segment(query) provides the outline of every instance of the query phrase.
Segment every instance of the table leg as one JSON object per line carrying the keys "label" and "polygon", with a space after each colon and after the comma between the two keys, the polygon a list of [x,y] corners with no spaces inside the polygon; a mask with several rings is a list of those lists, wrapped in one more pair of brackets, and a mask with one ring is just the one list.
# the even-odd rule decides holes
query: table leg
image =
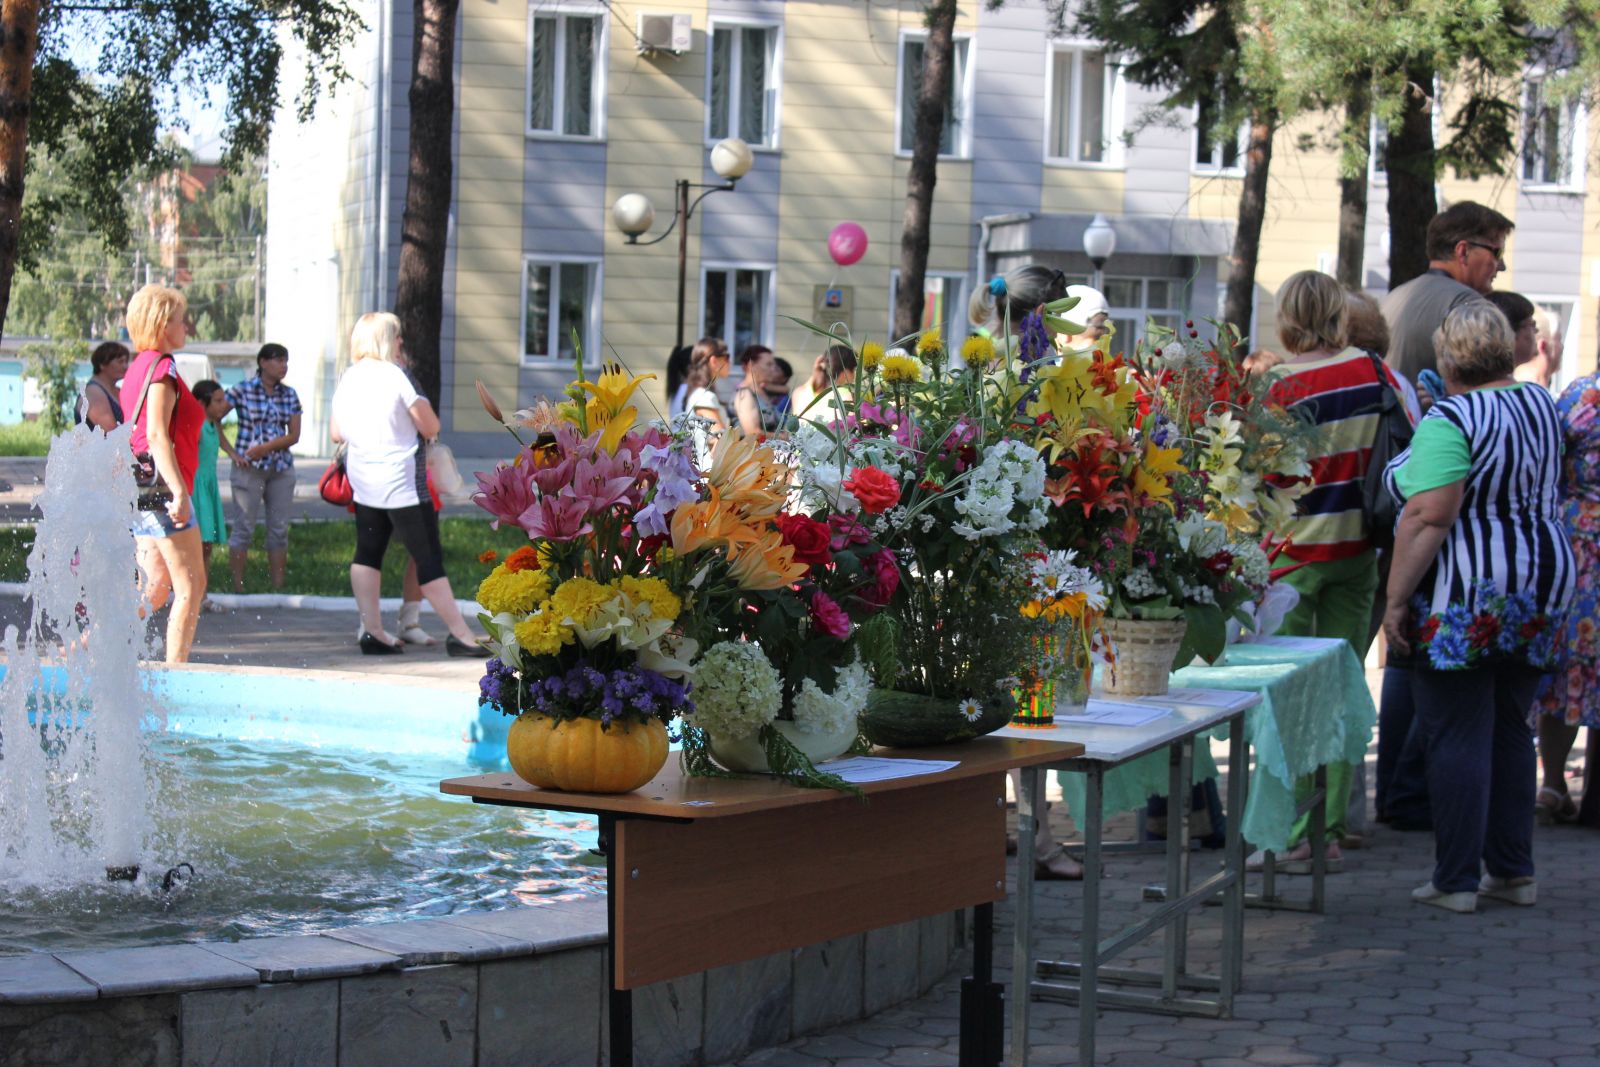
{"label": "table leg", "polygon": [[1086,773],[1084,888],[1084,917],[1081,941],[1078,1003],[1080,1013],[1079,1036],[1079,1064],[1095,1063],[1095,1040],[1100,950],[1099,922],[1103,809],[1103,769],[1099,763],[1091,763]]}
{"label": "table leg", "polygon": [[[1169,818],[1167,852],[1167,900],[1177,900],[1187,896],[1189,885],[1189,833],[1192,787],[1192,740],[1184,740],[1169,746]],[[1187,915],[1179,912],[1163,932],[1163,996],[1177,998],[1180,978],[1186,973]]]}
{"label": "table leg", "polygon": [[1032,946],[1032,919],[1036,828],[1043,806],[1043,776],[1038,766],[1021,769],[1021,788],[1017,801],[1017,869],[1012,977],[1011,1017],[1011,1049],[1009,1063],[1014,1067],[1027,1067],[1031,996],[1030,987],[1034,973]]}
{"label": "table leg", "polygon": [[617,988],[615,901],[614,887],[617,883],[618,872],[616,867],[614,842],[615,816],[602,814],[600,818],[598,849],[606,858],[607,886],[607,944],[606,963],[608,982],[608,1039],[611,1067],[633,1067],[632,989]]}
{"label": "table leg", "polygon": [[1002,989],[993,979],[993,903],[985,903],[974,906],[974,952],[973,975],[962,980],[960,1010],[959,1067],[1000,1067],[1003,1054],[1004,1006]]}
{"label": "table leg", "polygon": [[1231,1016],[1233,995],[1241,986],[1243,941],[1244,867],[1243,839],[1241,827],[1246,799],[1247,756],[1244,721],[1242,715],[1230,725],[1224,859],[1226,870],[1234,876],[1224,893],[1220,996],[1224,1016]]}

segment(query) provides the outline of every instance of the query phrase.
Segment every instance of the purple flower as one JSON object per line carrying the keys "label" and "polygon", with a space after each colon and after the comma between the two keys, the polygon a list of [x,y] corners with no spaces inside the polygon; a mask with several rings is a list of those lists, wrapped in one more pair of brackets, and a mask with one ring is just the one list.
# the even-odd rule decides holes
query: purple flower
{"label": "purple flower", "polygon": [[634,516],[634,523],[643,536],[666,536],[669,532],[668,520],[673,511],[682,504],[697,501],[696,474],[687,457],[677,450],[648,445],[639,453],[643,469],[655,471],[657,477],[655,489],[649,503]]}
{"label": "purple flower", "polygon": [[1022,364],[1018,379],[1025,383],[1031,376],[1034,364],[1046,359],[1054,359],[1056,354],[1048,332],[1045,327],[1042,316],[1036,311],[1024,315],[1019,330],[1019,354]]}

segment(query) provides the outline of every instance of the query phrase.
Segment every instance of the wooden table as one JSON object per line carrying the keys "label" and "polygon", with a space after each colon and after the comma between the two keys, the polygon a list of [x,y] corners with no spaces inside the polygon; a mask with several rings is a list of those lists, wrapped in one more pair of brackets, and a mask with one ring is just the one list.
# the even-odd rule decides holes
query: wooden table
{"label": "wooden table", "polygon": [[961,1067],[997,1067],[1003,1054],[1003,995],[993,978],[992,904],[1005,898],[1005,773],[1008,769],[1060,763],[1084,752],[1082,746],[1041,740],[986,737],[953,746],[876,752],[880,756],[960,761],[949,771],[864,785],[865,801],[830,791],[798,788],[772,778],[716,779],[687,777],[673,759],[657,777],[633,793],[611,796],[534,788],[507,772],[444,780],[440,791],[484,803],[594,814],[600,819],[599,846],[607,865],[609,1020],[612,1065],[630,1067],[633,1061],[631,990],[655,982],[962,908],[975,907],[973,975],[962,983],[960,1058]]}
{"label": "wooden table", "polygon": [[[1097,1015],[1100,1005],[1183,1015],[1229,1016],[1239,986],[1243,949],[1244,858],[1237,814],[1244,809],[1246,766],[1243,716],[1261,699],[1255,693],[1208,693],[1211,704],[1181,704],[1167,697],[1128,698],[1127,702],[1171,706],[1169,714],[1141,726],[1100,726],[1061,715],[1050,730],[1008,728],[1000,733],[1082,743],[1080,753],[1052,763],[1025,767],[1018,802],[1018,879],[1014,946],[1011,1065],[1027,1067],[1030,997],[1058,999],[1079,1004],[1079,1063],[1094,1064]],[[1104,776],[1115,768],[1163,749],[1168,754],[1167,898],[1151,915],[1102,938],[1100,900]],[[1033,953],[1033,848],[1035,823],[1043,811],[1042,768],[1085,773],[1083,917],[1079,961],[1035,961]],[[1190,888],[1189,813],[1195,740],[1220,726],[1230,726],[1228,816],[1223,870]],[[1223,941],[1219,975],[1199,975],[1188,972],[1188,915],[1220,894],[1223,898]],[[1120,952],[1159,931],[1165,936],[1161,972],[1101,966]],[[1101,983],[1155,988],[1102,990]]]}

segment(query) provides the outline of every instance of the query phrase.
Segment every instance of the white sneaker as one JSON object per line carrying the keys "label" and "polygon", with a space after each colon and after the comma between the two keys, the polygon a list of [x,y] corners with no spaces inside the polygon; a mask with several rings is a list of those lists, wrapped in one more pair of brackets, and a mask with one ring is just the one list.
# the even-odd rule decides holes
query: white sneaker
{"label": "white sneaker", "polygon": [[1416,902],[1430,905],[1454,912],[1466,914],[1476,912],[1477,894],[1471,891],[1445,892],[1436,888],[1431,881],[1412,891],[1412,899]]}
{"label": "white sneaker", "polygon": [[1482,878],[1477,895],[1521,906],[1533,906],[1537,899],[1537,886],[1534,878],[1530,876],[1517,877],[1506,879],[1486,875]]}

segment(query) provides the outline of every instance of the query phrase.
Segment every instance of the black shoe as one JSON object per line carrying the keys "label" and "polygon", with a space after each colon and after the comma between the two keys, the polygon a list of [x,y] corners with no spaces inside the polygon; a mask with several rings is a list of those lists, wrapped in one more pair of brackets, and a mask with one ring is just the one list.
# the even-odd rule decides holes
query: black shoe
{"label": "black shoe", "polygon": [[390,644],[374,636],[369,632],[363,632],[359,638],[358,645],[363,655],[398,655],[404,652],[403,646],[399,644]]}
{"label": "black shoe", "polygon": [[445,641],[446,652],[449,657],[474,658],[482,659],[489,658],[493,655],[492,650],[480,643],[464,643],[450,634]]}

